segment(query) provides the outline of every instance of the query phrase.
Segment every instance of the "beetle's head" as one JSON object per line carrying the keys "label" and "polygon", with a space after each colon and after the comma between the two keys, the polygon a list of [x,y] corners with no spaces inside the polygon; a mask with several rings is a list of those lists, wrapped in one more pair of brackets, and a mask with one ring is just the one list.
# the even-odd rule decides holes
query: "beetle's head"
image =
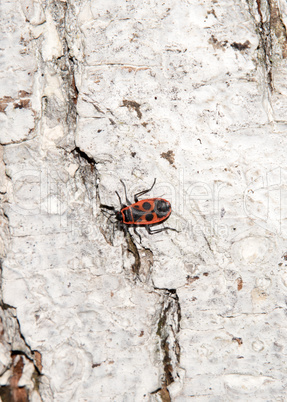
{"label": "beetle's head", "polygon": [[156,201],[155,210],[158,217],[163,217],[170,211],[171,207],[169,202],[161,199]]}
{"label": "beetle's head", "polygon": [[121,222],[123,221],[123,219],[121,211],[116,211],[115,214],[116,219]]}

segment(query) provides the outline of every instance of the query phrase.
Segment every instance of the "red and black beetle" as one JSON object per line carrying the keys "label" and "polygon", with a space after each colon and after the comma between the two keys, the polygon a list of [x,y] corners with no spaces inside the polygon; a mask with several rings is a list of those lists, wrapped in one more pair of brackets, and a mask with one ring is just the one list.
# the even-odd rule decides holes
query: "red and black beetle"
{"label": "red and black beetle", "polygon": [[150,198],[141,200],[137,199],[152,190],[156,182],[155,178],[153,184],[149,189],[140,192],[134,195],[134,203],[130,202],[127,196],[126,186],[122,180],[120,181],[123,185],[125,193],[126,203],[128,205],[123,204],[117,191],[116,193],[121,204],[121,208],[118,212],[114,207],[101,204],[100,207],[110,210],[115,217],[118,223],[120,229],[124,230],[125,234],[131,226],[133,228],[135,233],[140,237],[139,233],[135,229],[139,227],[145,227],[149,234],[154,234],[169,230],[177,231],[176,229],[168,227],[152,230],[151,229],[152,226],[162,223],[167,220],[171,213],[171,206],[170,202],[162,198]]}

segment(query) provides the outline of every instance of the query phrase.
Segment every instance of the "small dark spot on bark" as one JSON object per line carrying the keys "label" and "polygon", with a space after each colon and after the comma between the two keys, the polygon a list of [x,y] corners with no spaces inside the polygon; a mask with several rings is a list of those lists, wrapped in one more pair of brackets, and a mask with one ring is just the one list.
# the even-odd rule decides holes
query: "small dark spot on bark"
{"label": "small dark spot on bark", "polygon": [[188,275],[187,278],[187,282],[190,284],[199,279],[199,276],[194,276],[192,277]]}
{"label": "small dark spot on bark", "polygon": [[207,41],[212,45],[214,49],[221,49],[226,50],[223,48],[225,48],[228,42],[227,40],[223,41],[219,41],[216,37],[213,36],[215,35],[211,35],[211,38]]}
{"label": "small dark spot on bark", "polygon": [[242,278],[238,278],[237,281],[237,290],[240,291],[243,287],[243,282]]}
{"label": "small dark spot on bark", "polygon": [[232,340],[232,341],[236,341],[237,342],[239,346],[243,344],[242,338],[237,337],[233,337]]}
{"label": "small dark spot on bark", "polygon": [[21,98],[27,97],[31,95],[31,93],[24,90],[20,90],[19,92],[18,90],[18,96]]}
{"label": "small dark spot on bark", "polygon": [[211,14],[214,15],[215,18],[217,18],[216,14],[214,10],[215,9],[212,9],[207,11],[207,15]]}
{"label": "small dark spot on bark", "polygon": [[232,47],[237,50],[242,51],[248,49],[250,47],[250,43],[247,39],[242,45],[242,43],[234,42],[231,44],[231,48]]}
{"label": "small dark spot on bark", "polygon": [[166,153],[162,152],[164,153],[161,153],[161,157],[167,160],[168,160],[168,162],[172,165],[173,165],[175,156],[173,151],[171,150],[167,151]]}
{"label": "small dark spot on bark", "polygon": [[137,115],[137,116],[140,120],[142,118],[142,114],[140,110],[141,105],[135,101],[123,100],[123,104],[122,107],[126,107],[130,110],[132,109],[136,111]]}
{"label": "small dark spot on bark", "polygon": [[27,108],[30,106],[30,100],[28,99],[20,99],[17,103],[16,101],[13,105],[15,110],[16,109],[20,109]]}

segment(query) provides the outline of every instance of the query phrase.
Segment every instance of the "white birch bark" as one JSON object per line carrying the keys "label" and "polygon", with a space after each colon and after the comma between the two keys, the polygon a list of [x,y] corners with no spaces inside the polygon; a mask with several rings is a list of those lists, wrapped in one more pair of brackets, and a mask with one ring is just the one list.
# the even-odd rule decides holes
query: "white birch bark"
{"label": "white birch bark", "polygon": [[[284,401],[286,393],[286,262],[287,258],[286,161],[286,107],[287,7],[283,0],[168,1],[64,0],[1,0],[0,90],[1,194],[2,326],[0,352],[1,397],[37,401],[181,401]],[[174,209],[166,225],[177,229],[179,233],[168,231],[151,236],[139,228],[142,239],[115,229],[100,207],[100,203],[120,208],[115,190],[124,198],[121,180],[125,182],[130,196],[151,185],[155,177],[157,181],[149,196],[167,198]]]}

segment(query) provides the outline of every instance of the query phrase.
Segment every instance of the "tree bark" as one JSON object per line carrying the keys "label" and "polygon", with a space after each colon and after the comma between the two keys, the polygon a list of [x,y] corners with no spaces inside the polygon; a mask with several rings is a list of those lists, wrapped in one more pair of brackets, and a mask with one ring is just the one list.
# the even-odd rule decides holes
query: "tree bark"
{"label": "tree bark", "polygon": [[[1,294],[0,395],[3,401],[186,401],[193,397],[196,401],[218,400],[283,400],[286,394],[285,358],[286,330],[286,206],[286,59],[287,55],[286,4],[282,0],[167,1],[8,0],[1,0],[0,130],[1,254]],[[150,188],[156,177],[156,184],[146,198],[162,197],[170,201],[173,213],[164,225],[178,230],[149,235],[144,229],[138,229],[141,239],[131,231],[122,230],[110,209],[100,208],[104,204],[120,210],[118,195],[124,200],[123,180],[132,203],[134,193]]]}

